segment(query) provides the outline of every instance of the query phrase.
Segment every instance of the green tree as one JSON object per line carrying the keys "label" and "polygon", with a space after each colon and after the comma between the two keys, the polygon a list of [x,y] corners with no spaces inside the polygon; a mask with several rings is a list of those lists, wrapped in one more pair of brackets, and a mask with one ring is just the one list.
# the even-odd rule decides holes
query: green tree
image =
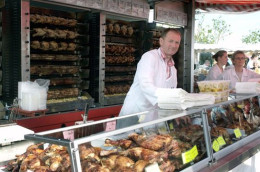
{"label": "green tree", "polygon": [[253,44],[260,43],[260,30],[253,30],[255,31],[250,31],[250,33],[248,35],[242,36],[242,42],[248,44]]}
{"label": "green tree", "polygon": [[197,20],[194,22],[196,22],[195,37],[195,42],[198,43],[216,44],[217,43],[221,40],[224,40],[225,37],[231,34],[231,31],[229,30],[230,26],[220,17],[217,18],[212,20],[210,24],[205,25],[205,14],[197,14],[196,16]]}

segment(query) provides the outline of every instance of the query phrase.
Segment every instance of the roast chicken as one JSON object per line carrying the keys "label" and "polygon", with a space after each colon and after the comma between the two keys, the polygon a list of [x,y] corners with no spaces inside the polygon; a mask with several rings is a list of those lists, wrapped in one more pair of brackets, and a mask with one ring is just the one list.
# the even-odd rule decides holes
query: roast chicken
{"label": "roast chicken", "polygon": [[31,14],[30,17],[30,21],[33,23],[47,24],[54,25],[62,26],[75,27],[77,24],[77,20],[73,19],[67,19],[59,17],[52,16],[48,16],[36,14]]}
{"label": "roast chicken", "polygon": [[123,139],[122,140],[118,140],[114,141],[115,140],[106,139],[105,142],[104,146],[119,146],[125,149],[129,148],[131,146],[132,142],[131,140]]}
{"label": "roast chicken", "polygon": [[151,135],[153,136],[140,135],[136,133],[133,133],[128,136],[128,137],[132,139],[140,146],[147,149],[154,150],[156,151],[161,150],[166,147],[171,143],[172,139],[173,138],[169,135]]}
{"label": "roast chicken", "polygon": [[55,38],[64,39],[75,39],[79,34],[77,32],[68,30],[56,29],[55,30],[47,28],[47,27],[43,28],[35,28],[34,27],[32,36],[34,37],[51,38],[57,39]]}

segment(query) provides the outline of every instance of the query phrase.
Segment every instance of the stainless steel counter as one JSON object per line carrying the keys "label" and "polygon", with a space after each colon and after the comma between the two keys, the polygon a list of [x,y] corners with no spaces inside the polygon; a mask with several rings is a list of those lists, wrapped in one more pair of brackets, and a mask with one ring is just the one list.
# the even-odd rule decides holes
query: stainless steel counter
{"label": "stainless steel counter", "polygon": [[25,140],[23,141],[15,142],[10,145],[0,147],[0,163],[3,162],[9,161],[10,160],[15,159],[15,155],[19,155],[25,152],[28,146],[32,145],[33,143],[34,145],[34,141],[31,141]]}

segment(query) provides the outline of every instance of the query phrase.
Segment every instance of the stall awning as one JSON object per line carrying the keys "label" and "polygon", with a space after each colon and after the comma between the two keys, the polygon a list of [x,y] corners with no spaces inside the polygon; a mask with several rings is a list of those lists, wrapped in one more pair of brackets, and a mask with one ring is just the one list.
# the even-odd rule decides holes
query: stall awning
{"label": "stall awning", "polygon": [[224,12],[233,13],[245,13],[249,12],[260,11],[260,0],[241,0],[243,1],[237,0],[196,0],[195,3],[196,3],[196,7],[197,9],[201,9],[210,12]]}

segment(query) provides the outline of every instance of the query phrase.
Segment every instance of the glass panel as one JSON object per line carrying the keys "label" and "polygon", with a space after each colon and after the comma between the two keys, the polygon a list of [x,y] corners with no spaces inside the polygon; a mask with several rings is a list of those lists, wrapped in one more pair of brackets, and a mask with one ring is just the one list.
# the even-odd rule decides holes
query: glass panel
{"label": "glass panel", "polygon": [[[249,136],[259,131],[260,121],[260,112],[259,105],[258,96],[252,97],[230,102],[226,102],[225,104],[217,106],[207,110],[208,122],[211,128],[211,132],[210,130],[212,144],[219,145],[219,149],[213,149],[214,152],[218,152],[223,149],[230,146],[237,142],[245,139],[247,140]],[[240,146],[243,146],[244,142],[241,142]]]}

